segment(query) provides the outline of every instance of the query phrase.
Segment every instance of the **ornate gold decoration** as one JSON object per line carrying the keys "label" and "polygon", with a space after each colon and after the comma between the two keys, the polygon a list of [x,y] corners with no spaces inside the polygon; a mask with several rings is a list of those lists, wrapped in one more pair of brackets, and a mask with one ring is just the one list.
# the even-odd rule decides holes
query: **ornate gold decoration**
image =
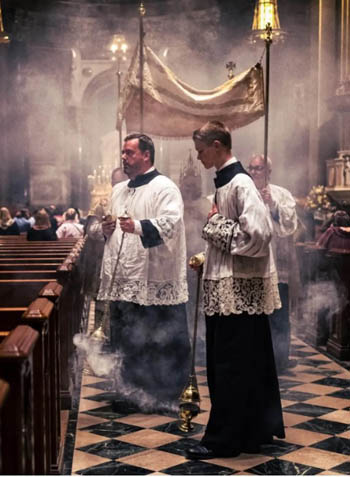
{"label": "ornate gold decoration", "polygon": [[190,257],[189,261],[189,265],[195,267],[199,267],[204,264],[205,258],[205,253],[203,252],[201,252]]}
{"label": "ornate gold decoration", "polygon": [[192,431],[194,427],[191,422],[193,418],[197,416],[200,410],[200,398],[197,381],[195,374],[189,376],[188,384],[185,388],[180,397],[180,406],[179,415],[182,420],[179,425],[179,429],[184,432],[188,432]]}
{"label": "ornate gold decoration", "polygon": [[141,16],[145,16],[146,12],[146,10],[144,6],[143,2],[141,2],[139,8],[140,17]]}
{"label": "ornate gold decoration", "polygon": [[101,341],[103,342],[107,340],[107,336],[105,334],[103,330],[103,325],[101,325],[91,333],[90,337],[95,340],[97,341]]}
{"label": "ornate gold decoration", "polygon": [[96,215],[96,208],[100,206],[105,209],[106,209],[111,193],[112,189],[111,182],[111,170],[105,170],[101,165],[98,168],[94,170],[92,175],[88,175],[88,185],[91,195],[90,208],[89,215]]}
{"label": "ornate gold decoration", "polygon": [[10,38],[8,34],[4,31],[2,15],[1,2],[0,5],[0,44],[7,44],[10,42]]}
{"label": "ornate gold decoration", "polygon": [[122,58],[125,62],[126,58],[125,55],[128,49],[128,45],[125,39],[125,36],[121,34],[114,34],[112,38],[112,40],[110,44],[109,49],[114,56],[115,54],[118,58]]}
{"label": "ornate gold decoration", "polygon": [[259,39],[270,42],[276,42],[284,39],[285,33],[280,27],[280,23],[278,13],[277,0],[257,0],[255,7],[253,20],[251,41],[255,42]]}

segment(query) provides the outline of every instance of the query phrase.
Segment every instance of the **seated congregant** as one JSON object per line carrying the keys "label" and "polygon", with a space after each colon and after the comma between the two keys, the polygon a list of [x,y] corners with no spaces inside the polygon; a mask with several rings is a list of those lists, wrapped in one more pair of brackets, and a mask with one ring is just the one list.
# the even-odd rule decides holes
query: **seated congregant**
{"label": "seated congregant", "polygon": [[27,240],[32,241],[50,241],[57,240],[57,236],[51,226],[49,214],[47,213],[45,209],[39,209],[34,214],[35,223],[30,229],[27,233]]}
{"label": "seated congregant", "polygon": [[83,236],[83,225],[80,224],[77,212],[75,208],[70,208],[64,214],[65,218],[64,222],[57,228],[56,234],[59,239],[66,238],[79,238]]}
{"label": "seated congregant", "polygon": [[31,215],[28,208],[23,208],[17,212],[14,219],[18,226],[20,231],[20,233],[28,231],[34,223],[34,219]]}
{"label": "seated congregant", "polygon": [[0,235],[18,235],[20,234],[20,230],[15,220],[14,219],[13,220],[9,211],[6,207],[2,207],[0,210]]}
{"label": "seated congregant", "polygon": [[339,210],[334,213],[333,222],[327,229],[320,237],[317,243],[319,247],[330,250],[331,249],[341,249],[350,250],[350,217],[346,211]]}

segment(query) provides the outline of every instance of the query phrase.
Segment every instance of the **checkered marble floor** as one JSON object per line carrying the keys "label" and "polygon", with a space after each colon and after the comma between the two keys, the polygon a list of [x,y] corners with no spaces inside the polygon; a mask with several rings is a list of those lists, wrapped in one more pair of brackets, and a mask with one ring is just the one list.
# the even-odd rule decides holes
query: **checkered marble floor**
{"label": "checkered marble floor", "polygon": [[221,458],[205,461],[189,461],[184,456],[184,450],[200,439],[207,421],[210,405],[204,367],[198,367],[196,371],[201,399],[201,412],[193,421],[194,431],[186,435],[178,429],[178,418],[130,412],[116,413],[110,408],[114,393],[111,381],[86,374],[82,376],[80,399],[76,422],[75,439],[70,472],[74,475],[144,475],[148,474],[167,475],[256,475],[350,475],[350,372],[297,338],[293,338],[291,358],[297,364],[279,378],[285,425],[286,439],[275,440],[273,444],[264,446],[261,454],[243,454],[234,458]]}

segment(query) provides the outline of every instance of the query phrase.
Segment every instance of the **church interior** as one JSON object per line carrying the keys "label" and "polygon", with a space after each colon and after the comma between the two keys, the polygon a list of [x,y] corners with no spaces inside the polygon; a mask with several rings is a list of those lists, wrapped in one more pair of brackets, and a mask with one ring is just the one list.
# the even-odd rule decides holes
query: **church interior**
{"label": "church interior", "polygon": [[[85,236],[48,242],[27,242],[24,232],[16,237],[0,235],[0,473],[7,475],[191,475],[350,475],[350,240],[333,248],[319,247],[318,241],[331,225],[338,210],[350,215],[350,0],[87,0],[0,0],[0,114],[2,129],[0,137],[0,208],[7,208],[13,218],[23,209],[31,215],[43,208],[54,208],[59,218],[68,207],[78,209],[82,222],[111,195],[110,173],[121,164],[122,140],[131,131],[121,115],[123,95],[127,93],[131,65],[141,41],[158,57],[168,70],[192,89],[208,92],[237,78],[252,66],[262,68],[265,110],[242,126],[232,127],[232,151],[246,169],[253,154],[264,154],[272,160],[271,182],[289,190],[295,199],[299,226],[289,241],[288,300],[291,335],[288,368],[278,374],[286,437],[265,446],[260,454],[243,454],[233,458],[191,461],[184,456],[184,449],[202,438],[210,408],[205,356],[205,325],[196,294],[198,276],[188,269],[189,299],[187,310],[190,336],[196,329],[195,367],[199,409],[189,418],[182,413],[152,414],[127,404],[116,412],[111,404],[116,392],[108,350],[108,318],[98,307],[90,282],[98,275],[98,252]],[[156,168],[177,183],[184,198],[187,256],[203,251],[202,231],[214,192],[214,172],[200,167],[191,133],[151,134],[173,119],[155,115],[151,121],[141,119],[143,108],[135,111],[134,125],[154,138]],[[271,42],[253,28],[258,5],[271,7],[279,21],[272,26]],[[350,220],[345,226],[350,237]]]}

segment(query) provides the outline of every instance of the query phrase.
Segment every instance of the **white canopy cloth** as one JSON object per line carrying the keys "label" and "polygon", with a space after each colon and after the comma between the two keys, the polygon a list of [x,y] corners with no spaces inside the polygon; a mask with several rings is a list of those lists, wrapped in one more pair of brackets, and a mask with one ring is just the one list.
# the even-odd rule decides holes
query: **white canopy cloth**
{"label": "white canopy cloth", "polygon": [[[144,132],[158,136],[171,138],[191,136],[193,131],[209,120],[219,120],[225,123],[231,130],[247,125],[264,115],[264,101],[263,70],[259,64],[245,71],[212,90],[198,90],[181,81],[157,56],[149,47],[145,45],[144,50],[143,84],[143,102]],[[140,79],[139,48],[136,48],[126,79],[121,98],[116,128],[120,129],[123,120],[126,121],[127,132],[140,131]]]}

